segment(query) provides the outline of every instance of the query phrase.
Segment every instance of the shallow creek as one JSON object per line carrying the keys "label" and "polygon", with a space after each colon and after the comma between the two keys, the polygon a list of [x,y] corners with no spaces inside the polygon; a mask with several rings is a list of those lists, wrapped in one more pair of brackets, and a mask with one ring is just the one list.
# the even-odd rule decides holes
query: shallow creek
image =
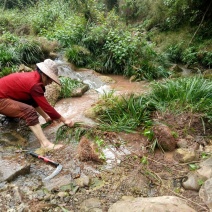
{"label": "shallow creek", "polygon": [[[117,76],[112,75],[104,76],[93,71],[94,70],[82,69],[78,71],[74,71],[66,64],[60,63],[60,67],[59,70],[60,76],[65,76],[69,77],[73,79],[77,79],[89,85],[90,89],[80,97],[77,97],[62,99],[55,104],[55,109],[65,117],[70,118],[75,122],[82,122],[88,125],[92,125],[96,123],[92,119],[88,118],[84,115],[85,111],[93,105],[98,99],[101,95],[110,91],[113,90],[116,95],[121,95],[129,93],[145,93],[148,89],[148,83],[144,82],[130,82],[126,77],[115,75]],[[14,161],[21,161],[26,159],[24,154],[21,155],[16,153],[20,150],[34,150],[40,147],[34,135],[28,130],[29,136],[27,140],[22,136],[20,136],[16,129],[20,130],[21,127],[19,123],[5,119],[5,120],[1,122],[0,129],[0,141],[1,165],[4,166],[3,158],[6,158],[7,160],[11,158],[11,163],[14,168],[16,167],[16,163]],[[106,167],[111,168],[113,163],[119,163],[121,160],[116,158],[122,155],[131,153],[131,152],[123,147],[120,152],[116,152],[114,155],[114,150],[111,148],[103,150],[107,163]],[[50,167],[45,164],[39,163],[39,166],[32,163],[30,169],[30,173],[32,173],[36,176],[45,177],[46,173],[50,173],[52,170],[51,165]],[[44,131],[45,135],[53,142],[55,142],[56,133],[57,129],[62,125],[58,124],[56,125],[51,125],[45,128]],[[75,147],[66,146],[67,150],[64,150],[64,153],[70,149],[70,153],[73,149],[76,149],[76,144]],[[18,178],[17,183],[21,183],[25,178]],[[45,123],[43,118],[41,116],[39,119],[41,124]],[[92,167],[87,167],[88,169],[92,169],[94,173],[99,171],[93,169]],[[5,169],[5,173],[9,170]],[[3,168],[0,170],[4,170]]]}

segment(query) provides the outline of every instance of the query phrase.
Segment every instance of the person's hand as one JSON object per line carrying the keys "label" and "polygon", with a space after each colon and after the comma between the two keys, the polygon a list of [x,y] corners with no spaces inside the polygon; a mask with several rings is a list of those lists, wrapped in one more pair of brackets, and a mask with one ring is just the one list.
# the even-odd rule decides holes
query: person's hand
{"label": "person's hand", "polygon": [[73,127],[74,126],[74,122],[73,121],[69,119],[65,119],[64,124],[70,127]]}
{"label": "person's hand", "polygon": [[52,121],[53,120],[49,117],[46,117],[45,120],[47,124],[48,122],[51,123]]}

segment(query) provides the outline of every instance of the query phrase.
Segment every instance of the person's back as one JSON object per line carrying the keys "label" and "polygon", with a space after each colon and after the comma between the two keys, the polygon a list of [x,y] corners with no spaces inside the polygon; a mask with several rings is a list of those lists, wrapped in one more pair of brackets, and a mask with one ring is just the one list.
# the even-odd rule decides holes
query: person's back
{"label": "person's back", "polygon": [[32,87],[36,84],[40,82],[40,75],[35,71],[31,72],[19,73],[14,73],[9,75],[2,78],[0,78],[0,98],[10,98],[16,100],[28,100],[30,99],[30,95],[29,94]]}

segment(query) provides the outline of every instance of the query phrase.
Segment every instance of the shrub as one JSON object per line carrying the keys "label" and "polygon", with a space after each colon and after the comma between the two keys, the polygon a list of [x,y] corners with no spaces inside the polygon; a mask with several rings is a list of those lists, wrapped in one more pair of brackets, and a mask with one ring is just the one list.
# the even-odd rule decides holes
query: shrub
{"label": "shrub", "polygon": [[20,63],[20,58],[16,51],[15,52],[15,48],[10,45],[8,46],[9,45],[0,44],[0,69],[2,69],[2,68],[11,66],[17,63]]}
{"label": "shrub", "polygon": [[166,53],[168,57],[168,58],[171,62],[178,63],[182,61],[182,55],[183,47],[182,49],[183,43],[182,41],[181,43],[173,44],[167,47],[166,52]]}
{"label": "shrub", "polygon": [[17,68],[16,66],[11,66],[13,67],[5,67],[1,69],[3,70],[0,70],[0,78],[1,78],[10,74],[16,72]]}
{"label": "shrub", "polygon": [[68,47],[74,44],[79,44],[84,34],[85,26],[85,19],[82,17],[73,15],[73,16],[66,18],[66,20],[60,19],[62,20],[58,20],[55,24],[54,27],[50,28],[47,30],[41,30],[40,34],[46,37],[51,40],[58,40],[62,47]]}
{"label": "shrub", "polygon": [[35,7],[28,8],[27,13],[28,18],[27,21],[32,27],[33,33],[38,34],[44,30],[47,30],[54,26],[57,21],[62,19],[64,22],[65,18],[65,17],[69,16],[70,11],[69,10],[69,4],[67,1],[63,0],[54,0],[52,1],[45,0],[41,1],[38,1]]}

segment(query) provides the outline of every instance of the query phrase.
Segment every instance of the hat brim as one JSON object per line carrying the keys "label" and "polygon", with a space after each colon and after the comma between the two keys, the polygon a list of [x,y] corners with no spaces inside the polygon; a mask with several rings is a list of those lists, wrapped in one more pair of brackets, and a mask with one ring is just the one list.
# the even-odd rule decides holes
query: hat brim
{"label": "hat brim", "polygon": [[57,76],[47,67],[46,66],[42,61],[41,63],[37,63],[36,66],[45,74],[50,78],[56,83],[61,86],[61,84],[59,80],[58,76]]}

